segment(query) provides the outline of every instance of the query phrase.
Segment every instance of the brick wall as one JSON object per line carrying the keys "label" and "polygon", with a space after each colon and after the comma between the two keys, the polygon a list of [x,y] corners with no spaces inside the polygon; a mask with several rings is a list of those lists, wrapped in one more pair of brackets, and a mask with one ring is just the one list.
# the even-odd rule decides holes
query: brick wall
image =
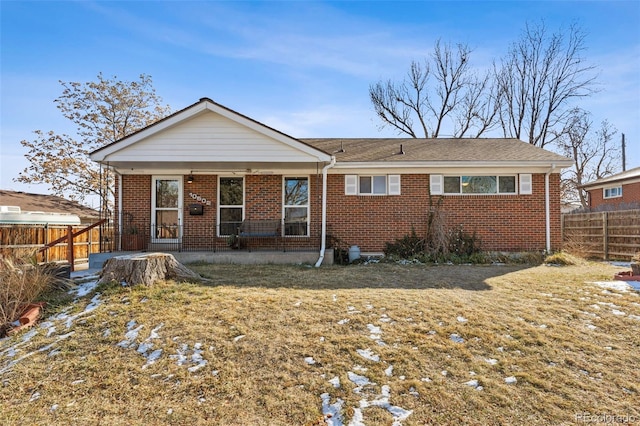
{"label": "brick wall", "polygon": [[[348,245],[358,244],[363,252],[381,252],[386,244],[411,232],[412,226],[420,235],[425,233],[429,207],[429,175],[401,175],[401,196],[345,196],[344,191],[344,175],[328,175],[327,225],[330,234]],[[481,239],[483,250],[519,251],[524,250],[544,250],[546,245],[545,220],[544,174],[534,174],[533,179],[533,195],[475,195],[443,196],[442,205],[447,227],[452,228],[462,225],[468,233],[476,232]],[[194,241],[216,238],[217,200],[217,176],[198,175],[192,184],[184,183],[184,237]],[[245,177],[245,219],[280,219],[282,215],[282,175],[250,175]],[[123,180],[123,210],[132,214],[135,221],[145,224],[149,223],[151,212],[151,176],[124,175]],[[322,176],[312,175],[309,182],[310,201],[311,241],[319,237],[321,230]],[[561,247],[559,174],[552,174],[550,178],[551,243],[554,250]],[[211,206],[204,206],[203,216],[189,216],[188,205],[196,202],[188,194],[193,193],[212,201]]]}
{"label": "brick wall", "polygon": [[[425,235],[429,208],[429,199],[428,195],[429,175],[401,175],[401,196],[344,196],[344,175],[329,175],[328,221],[333,235],[350,245],[356,244],[365,252],[381,252],[386,242],[393,241],[409,233],[413,227],[419,235]],[[475,232],[481,238],[483,250],[517,251],[526,250],[544,250],[546,246],[545,215],[544,174],[535,174],[533,178],[533,194],[520,196],[494,195],[473,195],[443,196],[441,211],[443,210],[447,228],[454,228],[460,225],[469,233]],[[559,174],[552,174],[550,178],[551,243],[553,248],[560,248],[561,242]],[[434,202],[440,197],[434,196]]]}
{"label": "brick wall", "polygon": [[625,184],[622,185],[622,197],[604,199],[604,192],[602,188],[596,189],[589,191],[589,206],[592,208],[596,208],[602,205],[607,205],[616,206],[622,204],[628,205],[640,203],[640,182]]}

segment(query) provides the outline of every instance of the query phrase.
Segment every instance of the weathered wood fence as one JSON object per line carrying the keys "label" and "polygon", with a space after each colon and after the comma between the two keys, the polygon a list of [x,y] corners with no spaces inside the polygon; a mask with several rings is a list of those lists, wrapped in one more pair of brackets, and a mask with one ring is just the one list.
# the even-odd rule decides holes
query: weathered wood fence
{"label": "weathered wood fence", "polygon": [[[61,241],[46,250],[40,250],[45,246],[63,237],[68,234],[69,227],[65,225],[30,225],[0,224],[0,257],[18,257],[33,256],[37,262],[66,262],[70,258],[74,259],[74,263],[87,263],[90,253],[99,253],[101,249],[101,233],[104,241],[104,229],[97,227],[89,230],[73,238],[73,257],[69,257],[68,248],[69,244],[67,240]],[[71,227],[73,234],[87,227],[87,225],[75,225]]]}
{"label": "weathered wood fence", "polygon": [[631,210],[573,214],[563,214],[562,219],[563,245],[566,250],[584,257],[611,260],[630,260],[640,249],[640,209]]}

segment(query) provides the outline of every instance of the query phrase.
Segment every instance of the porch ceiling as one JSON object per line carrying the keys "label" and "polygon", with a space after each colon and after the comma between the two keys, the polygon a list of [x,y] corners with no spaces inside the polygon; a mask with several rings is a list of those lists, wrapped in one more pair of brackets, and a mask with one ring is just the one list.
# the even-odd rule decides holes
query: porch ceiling
{"label": "porch ceiling", "polygon": [[169,162],[118,161],[105,164],[122,174],[147,174],[158,173],[191,174],[241,173],[262,173],[269,174],[281,171],[288,171],[321,172],[324,163],[308,162]]}

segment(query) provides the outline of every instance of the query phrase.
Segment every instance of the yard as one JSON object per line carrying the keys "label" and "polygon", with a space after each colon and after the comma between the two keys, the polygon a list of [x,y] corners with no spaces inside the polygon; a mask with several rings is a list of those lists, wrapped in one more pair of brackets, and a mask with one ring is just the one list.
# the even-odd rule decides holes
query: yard
{"label": "yard", "polygon": [[626,269],[596,262],[577,266],[438,266],[383,264],[313,268],[302,266],[230,266],[190,265],[209,280],[206,285],[163,283],[150,287],[123,287],[117,284],[93,288],[92,280],[78,287],[68,307],[51,305],[45,319],[33,329],[0,342],[0,424],[79,424],[356,425],[565,424],[611,422],[640,423],[640,292],[610,280],[615,272]]}

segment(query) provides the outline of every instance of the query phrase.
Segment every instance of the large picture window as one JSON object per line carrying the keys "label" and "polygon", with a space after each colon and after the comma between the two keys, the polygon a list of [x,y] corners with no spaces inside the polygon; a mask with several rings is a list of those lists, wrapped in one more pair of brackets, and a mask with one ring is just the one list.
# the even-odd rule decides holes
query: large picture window
{"label": "large picture window", "polygon": [[155,240],[168,240],[175,241],[179,239],[181,231],[180,227],[182,218],[181,216],[182,194],[182,179],[177,177],[154,177],[152,200],[153,205],[152,218],[152,231]]}
{"label": "large picture window", "polygon": [[283,203],[284,213],[284,234],[290,236],[309,236],[309,181],[308,177],[284,177],[284,199]]}
{"label": "large picture window", "polygon": [[219,182],[218,219],[219,217],[219,236],[227,236],[236,234],[243,220],[244,214],[244,179],[241,177],[220,177]]}
{"label": "large picture window", "polygon": [[444,176],[444,194],[516,194],[516,175],[502,176],[486,175],[488,176]]}

